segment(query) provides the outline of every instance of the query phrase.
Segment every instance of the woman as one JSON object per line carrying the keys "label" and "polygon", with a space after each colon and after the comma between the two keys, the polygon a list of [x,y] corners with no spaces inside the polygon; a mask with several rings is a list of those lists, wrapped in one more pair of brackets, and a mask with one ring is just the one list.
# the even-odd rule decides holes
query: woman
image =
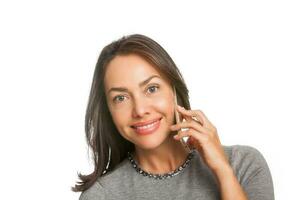
{"label": "woman", "polygon": [[[107,199],[180,199],[229,199],[233,200],[250,199],[274,199],[273,185],[271,175],[267,164],[261,153],[253,147],[243,145],[223,146],[219,139],[217,130],[201,110],[191,110],[189,101],[188,90],[182,75],[169,55],[159,44],[148,37],[138,34],[133,34],[119,39],[106,46],[102,51],[98,60],[94,74],[86,115],[86,133],[87,141],[92,150],[95,169],[90,175],[78,174],[81,181],[74,187],[72,191],[81,191],[80,200]],[[192,150],[188,151],[180,141],[183,137],[188,137],[188,143]],[[175,118],[175,111],[178,111],[183,121],[176,123]],[[179,106],[174,103],[176,89],[176,100]]]}

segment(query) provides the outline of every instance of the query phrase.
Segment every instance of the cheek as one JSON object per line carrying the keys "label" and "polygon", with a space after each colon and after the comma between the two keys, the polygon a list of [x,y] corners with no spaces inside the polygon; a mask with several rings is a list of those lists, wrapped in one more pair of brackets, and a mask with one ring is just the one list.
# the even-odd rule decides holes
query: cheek
{"label": "cheek", "polygon": [[128,121],[128,117],[127,117],[123,115],[117,114],[113,114],[112,112],[112,118],[115,125],[119,133],[124,139],[129,140],[130,140],[130,138],[127,133],[128,133],[128,129],[130,128],[126,126],[126,124]]}
{"label": "cheek", "polygon": [[[123,112],[118,111],[120,110],[115,110],[110,108],[110,112],[112,117],[112,119],[116,127],[119,132],[120,133],[124,132],[122,131],[122,127],[128,122],[128,116]],[[124,113],[125,114],[120,114],[120,113]]]}
{"label": "cheek", "polygon": [[117,128],[123,126],[124,123],[125,125],[127,118],[127,117],[122,114],[112,113],[113,122],[114,122]]}
{"label": "cheek", "polygon": [[164,113],[165,117],[166,117],[168,122],[171,123],[173,122],[174,107],[174,103],[172,99],[173,98],[163,98],[158,101],[156,101],[156,106],[158,110],[162,113]]}

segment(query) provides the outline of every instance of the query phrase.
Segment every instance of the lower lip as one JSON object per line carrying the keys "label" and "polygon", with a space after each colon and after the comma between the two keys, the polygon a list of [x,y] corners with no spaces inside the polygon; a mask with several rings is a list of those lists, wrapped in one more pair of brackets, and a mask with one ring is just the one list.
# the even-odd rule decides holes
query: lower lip
{"label": "lower lip", "polygon": [[157,121],[157,123],[156,121],[154,125],[148,128],[144,129],[139,129],[133,128],[136,133],[140,135],[146,135],[154,133],[160,126],[160,123],[161,119]]}

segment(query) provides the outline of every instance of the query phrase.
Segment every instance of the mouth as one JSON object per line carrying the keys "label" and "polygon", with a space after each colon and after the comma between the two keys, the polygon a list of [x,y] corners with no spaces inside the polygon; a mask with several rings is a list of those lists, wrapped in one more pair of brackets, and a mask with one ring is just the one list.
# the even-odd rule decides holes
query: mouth
{"label": "mouth", "polygon": [[133,128],[136,133],[140,135],[145,135],[153,133],[160,127],[160,122],[162,118],[160,118],[156,120],[151,122],[151,123],[141,125],[137,126],[131,126],[131,128]]}
{"label": "mouth", "polygon": [[143,127],[151,125],[156,122],[162,119],[162,116],[161,118],[153,119],[155,120],[150,120],[147,122],[143,122],[137,123],[131,126],[132,128],[136,128]]}

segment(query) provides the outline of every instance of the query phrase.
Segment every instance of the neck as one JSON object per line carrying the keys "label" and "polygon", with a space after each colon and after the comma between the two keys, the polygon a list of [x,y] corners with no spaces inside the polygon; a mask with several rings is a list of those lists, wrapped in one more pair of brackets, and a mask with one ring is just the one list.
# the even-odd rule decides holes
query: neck
{"label": "neck", "polygon": [[176,169],[185,162],[189,153],[178,140],[174,140],[171,135],[170,138],[169,136],[165,141],[165,142],[158,147],[154,149],[149,150],[147,149],[142,149],[136,146],[135,148],[135,152],[133,152],[133,157],[138,163],[140,167],[141,168],[145,171],[156,174],[162,174],[170,172],[175,170]]}

